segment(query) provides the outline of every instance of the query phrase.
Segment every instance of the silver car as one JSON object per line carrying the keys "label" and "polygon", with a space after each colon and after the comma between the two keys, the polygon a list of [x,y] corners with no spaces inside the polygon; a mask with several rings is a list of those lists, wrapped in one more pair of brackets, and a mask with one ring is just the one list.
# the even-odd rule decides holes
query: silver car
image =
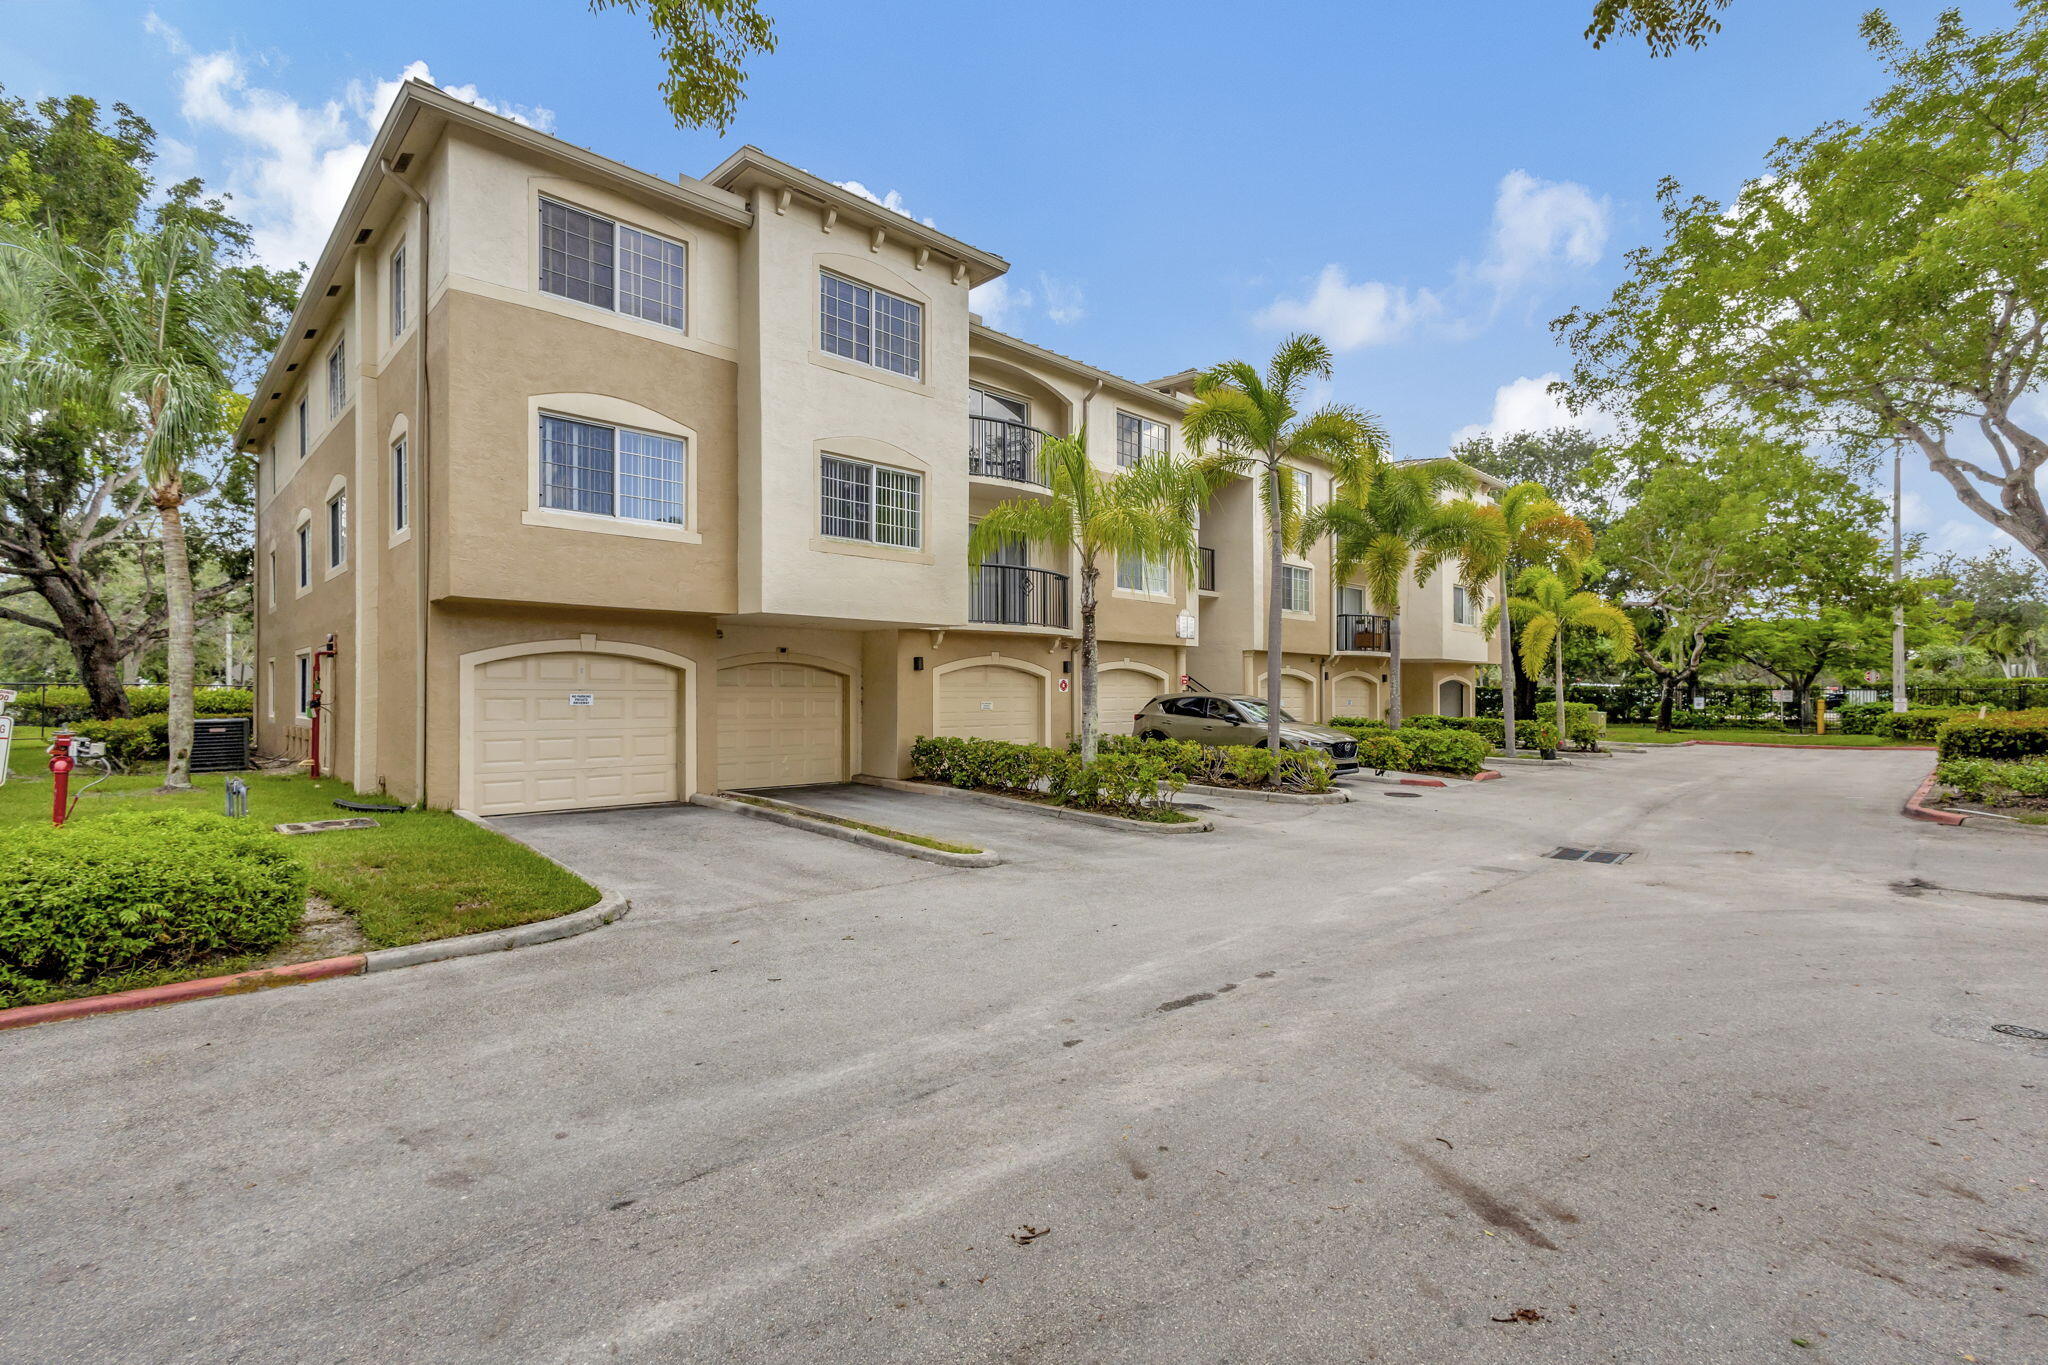
{"label": "silver car", "polygon": [[[1155,696],[1133,718],[1133,733],[1141,737],[1187,740],[1214,747],[1237,746],[1264,747],[1268,738],[1266,700],[1260,697],[1200,693],[1178,693]],[[1357,736],[1336,728],[1299,721],[1284,711],[1280,713],[1283,748],[1316,748],[1329,753],[1340,771],[1357,768]]]}

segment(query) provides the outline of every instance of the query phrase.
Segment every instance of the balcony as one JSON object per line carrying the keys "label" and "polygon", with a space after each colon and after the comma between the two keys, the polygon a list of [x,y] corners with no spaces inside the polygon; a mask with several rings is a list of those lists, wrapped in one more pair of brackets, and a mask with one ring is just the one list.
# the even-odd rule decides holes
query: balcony
{"label": "balcony", "polygon": [[969,474],[974,476],[1047,486],[1047,480],[1041,466],[1039,453],[1046,434],[1037,428],[1009,420],[970,415]]}
{"label": "balcony", "polygon": [[1202,592],[1216,592],[1216,555],[1213,548],[1201,545],[1199,552],[1198,590]]}
{"label": "balcony", "polygon": [[1384,616],[1364,614],[1340,614],[1337,618],[1336,641],[1335,649],[1339,652],[1365,652],[1386,653],[1390,651],[1390,620]]}
{"label": "balcony", "polygon": [[986,564],[975,569],[972,583],[969,618],[973,623],[1013,625],[1066,629],[1069,625],[1069,577],[1047,570],[1020,566]]}

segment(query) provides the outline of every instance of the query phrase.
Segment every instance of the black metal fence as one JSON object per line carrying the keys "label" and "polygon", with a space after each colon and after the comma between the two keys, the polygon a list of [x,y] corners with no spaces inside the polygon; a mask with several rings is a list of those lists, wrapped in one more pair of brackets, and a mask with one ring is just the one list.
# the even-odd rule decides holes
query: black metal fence
{"label": "black metal fence", "polygon": [[1198,590],[1211,592],[1216,591],[1216,554],[1213,548],[1205,546],[1199,548],[1199,561]]}
{"label": "black metal fence", "polygon": [[[1911,683],[1906,688],[1909,704],[1917,706],[1987,706],[2004,711],[2048,707],[2048,678],[1972,679],[1949,683]],[[1767,684],[1703,684],[1674,700],[1675,711],[1696,710],[1760,718],[1790,716],[1792,703],[1775,699],[1773,694],[1784,690]],[[1659,692],[1654,682],[1634,681],[1615,684],[1574,683],[1567,686],[1567,701],[1595,704],[1615,723],[1648,723],[1655,720]],[[1815,689],[1817,695],[1827,695],[1831,707],[1856,702],[1889,701],[1889,683],[1849,688]],[[1476,688],[1478,714],[1496,716],[1501,712],[1501,690],[1496,686]],[[1548,678],[1538,680],[1538,702],[1552,699],[1552,689]]]}
{"label": "black metal fence", "polygon": [[977,623],[1037,626],[1065,629],[1069,624],[1069,577],[1048,570],[1011,565],[982,565],[975,570],[971,589],[970,620]]}
{"label": "black metal fence", "polygon": [[1043,486],[1047,483],[1039,457],[1045,433],[1028,425],[998,418],[970,416],[969,473],[974,476],[998,478]]}
{"label": "black metal fence", "polygon": [[1339,614],[1336,619],[1336,650],[1343,651],[1389,652],[1391,647],[1391,623],[1389,617],[1367,614]]}

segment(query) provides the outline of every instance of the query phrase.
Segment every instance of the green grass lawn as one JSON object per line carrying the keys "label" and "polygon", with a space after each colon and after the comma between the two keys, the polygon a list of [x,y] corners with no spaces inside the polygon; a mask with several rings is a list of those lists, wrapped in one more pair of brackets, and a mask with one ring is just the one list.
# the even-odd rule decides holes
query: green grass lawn
{"label": "green grass lawn", "polygon": [[1822,745],[1834,747],[1897,747],[1899,742],[1877,736],[1831,732],[1825,735],[1779,730],[1732,729],[1701,729],[1660,733],[1650,726],[1610,725],[1606,729],[1606,738],[1618,743],[1669,744],[1695,740],[1787,745]]}
{"label": "green grass lawn", "polygon": [[[372,947],[387,947],[513,926],[558,916],[591,905],[600,895],[594,887],[521,845],[445,811],[375,814],[379,828],[296,836],[289,843],[309,863],[311,892],[350,915]],[[331,804],[335,798],[353,796],[346,783],[291,774],[247,774],[249,820],[262,826],[351,816]],[[84,823],[109,810],[159,805],[219,813],[224,806],[224,774],[196,776],[194,792],[172,796],[156,793],[161,774],[114,777],[82,794],[71,819]],[[52,789],[46,773],[37,780],[12,780],[0,789],[0,840],[11,827],[48,821]],[[79,995],[218,974],[247,964],[221,961],[172,972],[147,974],[62,992]],[[13,765],[18,775],[31,768],[18,733]]]}

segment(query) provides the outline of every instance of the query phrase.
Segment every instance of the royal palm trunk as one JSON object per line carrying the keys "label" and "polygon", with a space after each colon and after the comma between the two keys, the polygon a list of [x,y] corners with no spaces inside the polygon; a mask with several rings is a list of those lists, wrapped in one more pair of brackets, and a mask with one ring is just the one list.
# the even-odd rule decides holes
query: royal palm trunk
{"label": "royal palm trunk", "polygon": [[182,486],[175,482],[160,493],[157,502],[160,514],[165,564],[165,588],[168,619],[167,680],[169,696],[168,759],[163,789],[171,792],[191,789],[189,770],[194,724],[194,611],[192,581],[181,512]]}
{"label": "royal palm trunk", "polygon": [[1403,715],[1401,619],[1398,606],[1388,614],[1388,627],[1390,670],[1389,698],[1387,722],[1392,729],[1400,729]]}
{"label": "royal palm trunk", "polygon": [[1276,753],[1281,749],[1280,728],[1281,671],[1283,651],[1283,607],[1284,524],[1279,465],[1269,452],[1267,475],[1269,482],[1267,504],[1269,520],[1269,596],[1266,629],[1267,674],[1266,685],[1268,748]]}
{"label": "royal palm trunk", "polygon": [[1500,632],[1502,713],[1504,725],[1504,750],[1511,755],[1517,748],[1517,712],[1515,690],[1516,683],[1507,575],[1504,570],[1500,578],[1499,614]]}
{"label": "royal palm trunk", "polygon": [[1092,559],[1084,565],[1081,575],[1081,639],[1080,644],[1081,666],[1081,757],[1084,762],[1092,762],[1097,754],[1099,723],[1097,712],[1098,680],[1098,654],[1096,620],[1097,601],[1096,586],[1098,572]]}

